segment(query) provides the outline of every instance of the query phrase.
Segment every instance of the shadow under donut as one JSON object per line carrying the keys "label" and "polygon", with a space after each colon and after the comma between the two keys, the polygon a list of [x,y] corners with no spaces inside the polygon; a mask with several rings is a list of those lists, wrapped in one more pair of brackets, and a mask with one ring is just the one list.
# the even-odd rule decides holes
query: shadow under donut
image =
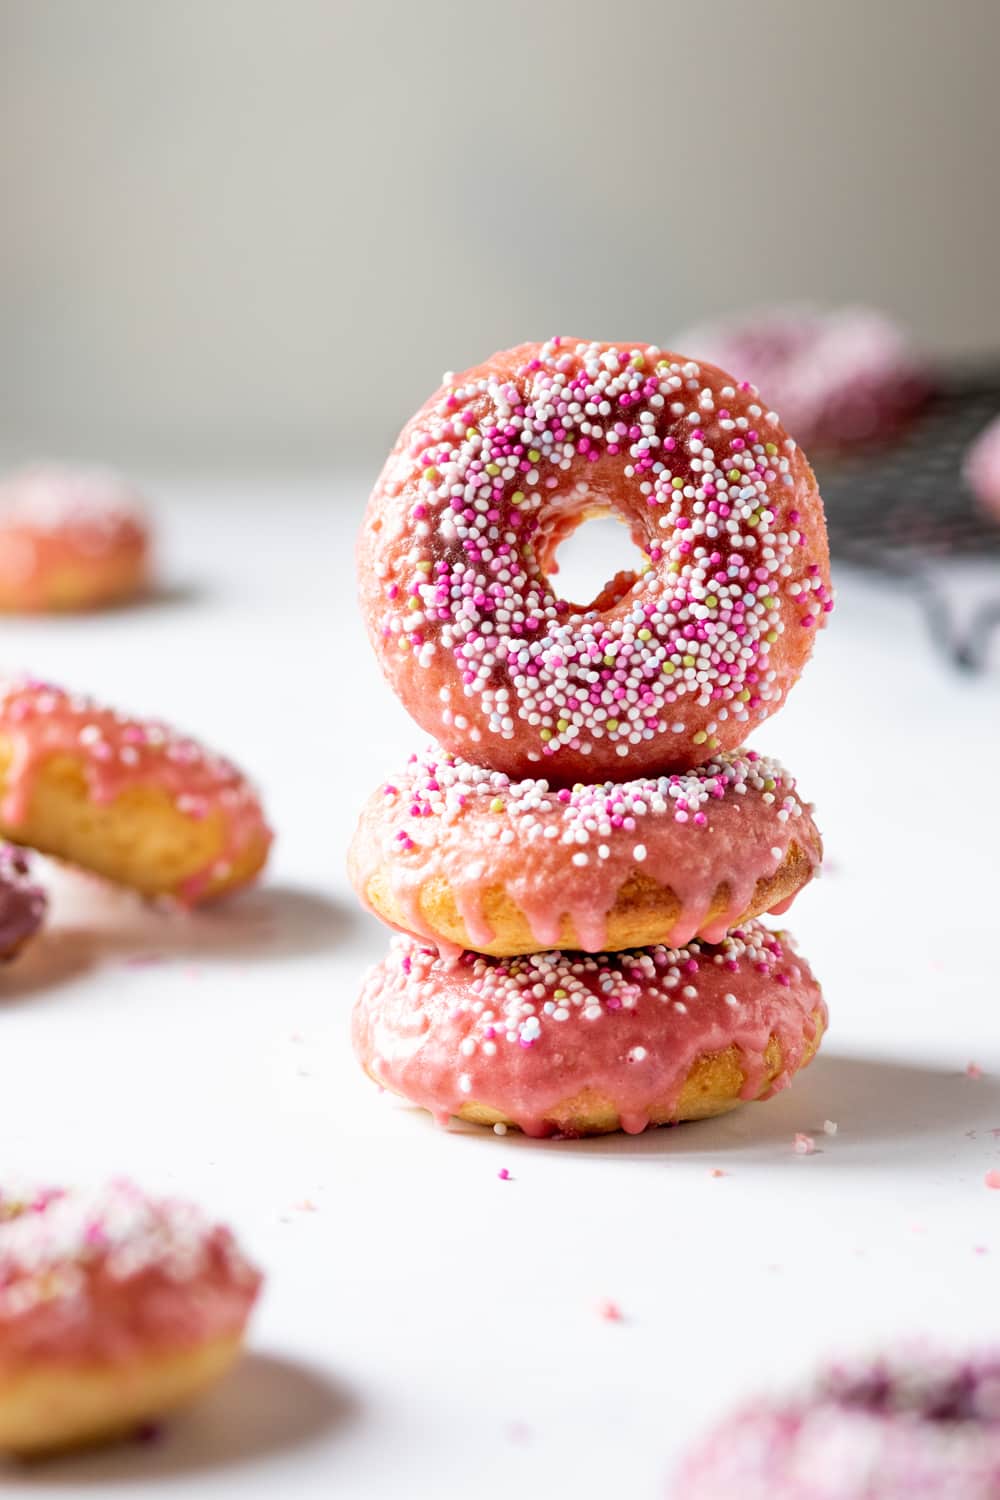
{"label": "shadow under donut", "polygon": [[361,1406],[355,1394],[312,1366],[271,1354],[248,1353],[222,1383],[190,1408],[165,1419],[162,1428],[115,1445],[78,1454],[68,1454],[0,1467],[0,1484],[14,1480],[25,1489],[84,1490],[142,1479],[144,1483],[199,1474],[219,1468],[250,1463],[327,1438],[357,1418]]}
{"label": "shadow under donut", "polygon": [[350,908],[318,891],[287,885],[266,885],[233,894],[227,901],[191,912],[152,906],[128,892],[87,877],[61,871],[57,877],[56,918],[8,965],[0,969],[0,1007],[38,996],[107,963],[144,967],[177,960],[208,961],[233,957],[246,961],[266,961],[324,953],[341,947],[354,936],[360,920]]}
{"label": "shadow under donut", "polygon": [[[744,1160],[773,1160],[777,1151],[792,1156],[788,1145],[798,1131],[814,1134],[818,1148],[824,1149],[823,1121],[835,1121],[838,1129],[826,1154],[831,1162],[885,1168],[886,1149],[894,1143],[911,1146],[930,1137],[954,1139],[974,1130],[985,1135],[1000,1127],[1000,1078],[986,1074],[973,1079],[960,1069],[894,1059],[822,1052],[781,1094],[762,1104],[748,1104],[715,1119],[650,1129],[637,1136],[615,1134],[577,1139],[531,1139],[511,1130],[503,1139],[504,1150],[552,1151],[638,1160],[736,1153]],[[453,1121],[450,1129],[460,1136],[488,1135],[487,1131]]]}

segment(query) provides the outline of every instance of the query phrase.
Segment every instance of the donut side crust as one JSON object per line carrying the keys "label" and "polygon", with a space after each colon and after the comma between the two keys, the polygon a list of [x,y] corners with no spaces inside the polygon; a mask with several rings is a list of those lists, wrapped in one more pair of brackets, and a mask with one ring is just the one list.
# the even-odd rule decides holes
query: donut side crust
{"label": "donut side crust", "polygon": [[67,560],[47,569],[42,579],[32,581],[29,586],[20,585],[0,574],[0,612],[13,614],[30,613],[65,613],[82,612],[123,603],[143,593],[148,585],[148,563],[144,549],[122,550],[107,558],[94,558],[78,563]]}
{"label": "donut side crust", "polygon": [[[581,946],[570,916],[563,914],[557,944],[541,945],[533,935],[525,913],[501,886],[487,886],[482,893],[482,915],[495,934],[491,942],[471,941],[447,878],[430,876],[419,889],[419,909],[424,924],[417,935],[497,957],[515,956],[541,951],[550,946],[574,951]],[[635,868],[621,887],[607,919],[606,952],[654,945],[665,940],[682,912],[682,903],[674,891]],[[732,928],[791,899],[813,878],[813,863],[796,842],[791,843],[776,873],[758,880],[749,905],[729,922]],[[382,867],[371,876],[365,893],[372,908],[387,924],[404,931],[412,930],[408,913],[395,896],[388,867]],[[724,882],[717,887],[704,921],[709,924],[729,911],[729,888]]]}
{"label": "donut side crust", "polygon": [[0,1374],[0,1451],[26,1457],[104,1442],[132,1434],[139,1424],[187,1403],[225,1374],[240,1353],[243,1335],[228,1335],[192,1349],[155,1354],[129,1363],[82,1365],[54,1362]]}
{"label": "donut side crust", "polygon": [[[217,808],[200,820],[181,813],[170,794],[162,787],[145,783],[124,788],[111,802],[99,803],[91,798],[83,762],[59,751],[41,762],[34,773],[26,815],[14,825],[0,817],[0,836],[85,868],[114,882],[134,888],[147,896],[178,895],[186,880],[211,867],[223,854],[228,844],[225,814]],[[268,854],[268,840],[262,835],[254,839],[233,858],[226,873],[213,874],[198,900],[210,899],[251,880],[262,867]],[[13,751],[11,739],[0,735],[0,799],[4,793]]]}
{"label": "donut side crust", "polygon": [[[725,1049],[700,1055],[692,1064],[679,1095],[650,1108],[650,1125],[665,1125],[716,1117],[749,1102],[740,1097],[746,1079],[738,1047],[731,1045]],[[618,1109],[613,1100],[589,1088],[557,1104],[545,1117],[555,1132],[577,1137],[610,1133],[622,1129]],[[457,1117],[467,1122],[487,1126],[500,1125],[519,1130],[519,1123],[492,1106],[470,1100],[457,1111]],[[766,1095],[785,1067],[780,1039],[772,1032],[765,1050],[763,1079],[756,1098]],[[809,1065],[819,1048],[825,1029],[825,1015],[821,1006],[811,1013],[816,1032],[806,1046],[798,1071]],[[390,1092],[396,1092],[370,1069],[365,1068],[372,1080]]]}

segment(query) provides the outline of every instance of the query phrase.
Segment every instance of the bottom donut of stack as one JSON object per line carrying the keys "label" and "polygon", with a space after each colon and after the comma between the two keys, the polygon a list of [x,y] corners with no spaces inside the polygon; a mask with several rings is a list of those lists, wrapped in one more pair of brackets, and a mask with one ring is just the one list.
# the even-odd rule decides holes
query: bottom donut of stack
{"label": "bottom donut of stack", "polygon": [[411,937],[394,937],[389,955],[369,973],[353,1014],[353,1046],[363,1067],[378,1085],[430,1111],[441,1123],[452,1117],[536,1136],[598,1134],[709,1117],[782,1090],[817,1051],[828,1017],[819,985],[787,935],[750,920],[713,945],[698,940],[676,949],[659,945],[621,952],[594,954],[556,950],[507,959],[466,952],[454,963]]}

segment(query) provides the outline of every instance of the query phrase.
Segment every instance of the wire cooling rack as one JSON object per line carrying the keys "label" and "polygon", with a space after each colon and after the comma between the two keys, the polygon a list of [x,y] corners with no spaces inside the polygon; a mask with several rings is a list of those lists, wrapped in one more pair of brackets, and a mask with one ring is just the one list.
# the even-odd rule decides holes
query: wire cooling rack
{"label": "wire cooling rack", "polygon": [[[982,514],[961,473],[968,448],[982,429],[1000,413],[1000,366],[943,375],[935,394],[903,435],[890,445],[849,457],[817,462],[816,468],[826,508],[831,549],[835,557],[890,577],[909,587],[921,600],[934,636],[958,666],[975,671],[984,665],[992,633],[1000,627],[1000,523],[994,525]],[[941,580],[941,562],[975,559],[996,565],[996,586],[963,623]]]}

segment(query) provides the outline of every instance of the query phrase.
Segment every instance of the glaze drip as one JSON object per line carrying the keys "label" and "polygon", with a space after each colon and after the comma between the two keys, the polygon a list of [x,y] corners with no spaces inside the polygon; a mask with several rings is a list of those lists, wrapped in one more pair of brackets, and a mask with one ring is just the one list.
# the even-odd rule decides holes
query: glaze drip
{"label": "glaze drip", "polygon": [[[445,1120],[471,1101],[495,1110],[530,1135],[551,1135],[556,1108],[587,1090],[613,1101],[622,1129],[636,1133],[676,1102],[693,1065],[700,1057],[736,1047],[743,1073],[742,1099],[762,1098],[786,1086],[827,1017],[819,986],[786,937],[752,921],[713,947],[703,943],[593,955],[556,951],[503,960],[466,952],[456,964],[446,964],[433,950],[408,938],[395,937],[388,957],[369,974],[354,1012],[352,1037],[361,1062],[380,1083]],[[780,1073],[768,1084],[766,1054],[772,1036],[780,1046]]]}
{"label": "glaze drip", "polygon": [[[542,779],[513,780],[432,748],[379,788],[362,817],[351,852],[351,875],[364,902],[373,876],[384,873],[411,932],[441,942],[420,905],[428,879],[446,878],[472,946],[488,946],[496,936],[483,911],[484,891],[499,888],[522,910],[539,949],[557,945],[564,917],[571,919],[579,948],[596,953],[606,946],[608,917],[628,879],[639,872],[675,895],[679,908],[663,941],[678,947],[697,935],[716,943],[745,915],[758,883],[776,875],[793,847],[803,853],[813,874],[819,869],[823,848],[808,805],[798,797],[795,781],[778,762],[748,750],[716,754],[698,769],[684,773],[555,789]],[[721,909],[716,905],[720,886],[727,890]]]}

